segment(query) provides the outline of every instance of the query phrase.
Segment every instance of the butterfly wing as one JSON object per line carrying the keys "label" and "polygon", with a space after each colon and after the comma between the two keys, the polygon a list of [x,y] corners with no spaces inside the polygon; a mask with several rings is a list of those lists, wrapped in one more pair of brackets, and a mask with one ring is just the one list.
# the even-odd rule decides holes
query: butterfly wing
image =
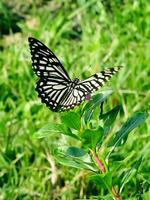
{"label": "butterfly wing", "polygon": [[71,82],[71,81],[67,73],[62,65],[58,59],[51,50],[44,45],[44,44],[37,40],[33,38],[29,38],[29,44],[32,57],[32,66],[34,71],[40,79],[38,80],[36,89],[43,103],[47,103],[45,104],[53,111],[57,111],[58,109],[59,103],[64,97],[64,96],[68,90],[68,87]]}
{"label": "butterfly wing", "polygon": [[65,83],[63,84],[60,80],[60,83],[57,79],[55,82],[53,78],[49,78],[51,79],[40,79],[37,83],[37,85],[36,90],[37,90],[39,95],[38,95],[41,99],[41,101],[47,105],[51,110],[55,112],[63,110],[61,108],[60,102],[65,98],[66,94],[68,94],[68,85],[67,87]]}
{"label": "butterfly wing", "polygon": [[75,82],[70,79],[67,73],[62,65],[58,59],[50,49],[46,47],[43,43],[33,38],[29,38],[29,44],[31,52],[32,58],[32,65],[34,71],[40,79],[38,80],[36,89],[43,103],[44,103],[53,111],[65,111],[75,107],[75,106],[80,104],[84,100],[88,94],[90,94],[104,85],[104,83],[108,81],[113,75],[119,71],[120,67],[112,68],[93,75],[85,80]]}
{"label": "butterfly wing", "polygon": [[112,76],[118,72],[121,67],[117,67],[115,68],[111,68],[103,71],[99,73],[95,74],[88,78],[82,81],[79,81],[79,82],[71,92],[69,96],[61,102],[60,101],[61,105],[63,111],[64,109],[64,111],[72,108],[79,104],[85,99],[87,95],[89,95],[103,86]]}
{"label": "butterfly wing", "polygon": [[78,105],[81,104],[81,103],[85,98],[82,94],[80,90],[78,90],[78,85],[76,85],[75,88],[74,88],[69,92],[68,93],[62,101],[60,101],[61,111],[66,111],[73,108]]}
{"label": "butterfly wing", "polygon": [[88,78],[84,80],[79,82],[78,87],[79,92],[80,90],[80,95],[82,98],[82,96],[86,97],[86,95],[90,94],[95,91],[99,89],[108,81],[109,81],[112,76],[118,72],[121,67],[122,66],[118,66],[118,67],[106,69],[107,70],[102,71],[99,73],[97,73]]}
{"label": "butterfly wing", "polygon": [[32,57],[31,56],[32,62],[32,64],[34,72],[41,78],[57,77],[63,81],[70,81],[70,79],[66,71],[63,66],[58,59],[51,50],[47,47],[41,42],[36,39],[30,37],[28,40],[29,40],[29,45]]}

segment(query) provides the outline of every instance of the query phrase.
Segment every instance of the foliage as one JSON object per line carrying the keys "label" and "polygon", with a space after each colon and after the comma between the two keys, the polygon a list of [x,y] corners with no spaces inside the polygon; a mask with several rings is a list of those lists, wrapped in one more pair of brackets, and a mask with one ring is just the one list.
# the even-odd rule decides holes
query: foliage
{"label": "foliage", "polygon": [[[149,110],[150,105],[149,78],[149,60],[150,50],[149,46],[150,24],[149,15],[150,5],[149,1],[92,1],[47,1],[41,0],[34,3],[30,1],[16,1],[2,0],[0,9],[3,16],[1,22],[3,27],[8,27],[10,35],[4,36],[0,40],[1,44],[0,63],[0,144],[0,199],[97,199],[103,196],[107,199],[111,199],[112,195],[109,190],[111,183],[120,190],[123,199],[141,199],[150,200],[150,179],[149,172],[150,166],[149,141],[150,123],[149,118],[139,127],[129,134],[129,132],[145,120],[145,110]],[[36,77],[32,71],[30,56],[27,40],[29,36],[35,37],[50,47],[60,59],[71,77],[78,77],[83,79],[105,68],[118,65],[124,66],[117,76],[111,80],[111,86],[114,92],[109,98],[108,103],[104,105],[104,114],[99,116],[99,109],[93,100],[70,112],[62,114],[50,112],[38,99],[35,90]],[[97,166],[89,153],[88,148],[95,150],[99,158],[108,170],[106,174],[96,174]],[[11,26],[12,16],[15,13],[24,19],[15,21],[22,32],[14,34]],[[92,97],[98,100],[98,106],[102,98],[102,94],[107,96],[108,91]],[[76,119],[75,124],[68,120],[69,116]],[[58,161],[66,165],[60,165]],[[103,187],[99,187],[100,181]]]}
{"label": "foliage", "polygon": [[[110,160],[109,159],[115,150],[119,155],[118,148],[119,145],[122,149],[127,140],[129,133],[134,129],[145,121],[147,117],[147,113],[143,112],[139,112],[135,114],[126,121],[117,132],[115,127],[114,130],[116,132],[110,132],[115,125],[116,119],[118,115],[122,108],[121,106],[117,106],[108,112],[99,117],[103,122],[103,126],[101,126],[99,120],[96,126],[92,122],[92,117],[87,119],[83,116],[91,111],[90,107],[94,108],[92,113],[95,113],[96,107],[100,107],[100,103],[103,102],[104,96],[106,100],[110,93],[106,91],[106,94],[100,94],[92,97],[92,101],[88,102],[84,108],[80,116],[74,112],[69,112],[61,116],[61,124],[54,124],[54,126],[58,128],[52,132],[58,132],[62,134],[66,135],[67,131],[66,131],[69,127],[69,136],[77,140],[78,146],[68,146],[68,144],[62,146],[62,143],[57,142],[57,146],[53,146],[54,151],[53,154],[57,161],[66,166],[81,169],[85,169],[91,171],[95,174],[90,177],[90,180],[95,181],[97,187],[105,188],[103,192],[105,195],[105,190],[108,189],[113,198],[114,194],[112,192],[113,184],[116,183],[120,186],[120,193],[125,186],[136,174],[144,156],[143,154],[139,159],[137,156],[135,163],[128,169],[126,173],[117,174],[117,181],[115,176],[113,176],[113,171],[111,171],[111,167],[116,160],[115,158]],[[52,131],[53,124],[47,125],[35,134],[39,137],[48,137],[47,133],[51,133]],[[60,125],[64,124],[65,129],[60,129]],[[97,196],[104,199],[105,196],[99,195]],[[122,164],[119,164],[121,168],[126,167]],[[95,114],[93,114],[93,118],[95,119]],[[99,97],[99,105],[98,102],[98,95]],[[96,155],[97,153],[97,157],[95,160]],[[92,154],[89,153],[92,152]]]}

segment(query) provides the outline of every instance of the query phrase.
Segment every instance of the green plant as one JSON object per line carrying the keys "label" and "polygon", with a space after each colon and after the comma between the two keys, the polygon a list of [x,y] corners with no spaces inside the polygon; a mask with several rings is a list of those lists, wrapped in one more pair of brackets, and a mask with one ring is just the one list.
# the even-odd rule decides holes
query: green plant
{"label": "green plant", "polygon": [[[109,89],[108,91],[93,96],[91,101],[86,104],[81,111],[77,112],[72,111],[61,115],[61,123],[57,124],[49,124],[45,126],[36,133],[36,137],[40,138],[45,137],[52,134],[62,134],[68,136],[74,140],[76,140],[76,146],[72,145],[69,139],[65,146],[60,142],[57,147],[54,144],[53,149],[53,154],[56,159],[60,163],[69,167],[73,167],[90,171],[89,175],[88,173],[89,181],[95,182],[97,190],[100,187],[102,192],[103,189],[103,194],[97,194],[97,197],[104,199],[111,199],[120,200],[122,191],[125,186],[132,178],[137,172],[142,161],[142,155],[138,156],[132,166],[125,172],[121,170],[124,166],[124,161],[120,162],[117,167],[116,162],[121,161],[119,153],[119,149],[123,147],[126,143],[129,133],[146,120],[147,116],[147,112],[137,112],[125,122],[120,125],[120,127],[116,126],[117,116],[122,113],[122,106],[120,105],[115,106],[113,109],[103,114],[99,115],[100,111],[99,107],[101,103],[105,101],[111,93]],[[109,195],[106,195],[106,191],[109,191]],[[120,170],[117,172],[119,166]]]}
{"label": "green plant", "polygon": [[[12,6],[10,11],[12,15],[16,13],[26,18],[23,20],[17,20],[17,25],[23,30],[18,34],[13,34],[10,25],[11,20],[6,23],[5,18],[2,17],[0,23],[5,28],[9,27],[9,35],[0,40],[0,69],[1,73],[0,82],[0,89],[1,93],[0,100],[0,199],[9,199],[13,200],[20,199],[34,199],[38,200],[49,199],[61,200],[88,199],[102,199],[97,196],[106,196],[109,190],[99,187],[87,178],[92,172],[62,165],[55,161],[51,155],[58,151],[57,147],[59,144],[59,150],[69,146],[74,146],[84,148],[81,144],[80,140],[75,139],[78,135],[76,129],[71,128],[70,132],[66,126],[59,131],[55,124],[60,122],[60,114],[50,112],[43,104],[41,104],[34,89],[36,80],[32,70],[27,38],[31,36],[40,40],[50,47],[60,59],[67,70],[71,78],[78,77],[82,80],[95,73],[107,68],[119,65],[125,66],[116,77],[111,80],[111,87],[114,89],[113,98],[109,98],[109,104],[104,104],[104,110],[105,112],[113,108],[116,101],[122,104],[124,115],[120,117],[118,116],[114,128],[109,132],[114,133],[118,130],[121,122],[125,121],[134,113],[140,110],[146,110],[149,112],[150,105],[149,74],[150,47],[149,49],[150,33],[150,21],[149,19],[150,1],[97,1],[93,0],[89,1],[62,1],[58,0],[52,1],[43,1],[46,5],[36,1],[1,0],[6,4]],[[113,176],[113,183],[117,189],[124,179],[126,173],[126,183],[121,190],[122,199],[127,200],[150,200],[150,194],[150,117],[146,121],[129,135],[125,144],[116,147],[110,155],[108,164],[109,170]],[[47,131],[43,139],[34,139],[33,133],[40,129],[44,124],[48,124]],[[95,111],[93,117],[88,124],[97,124],[103,126],[103,121],[98,119],[99,111]],[[137,160],[142,157],[142,161],[137,171],[135,168],[138,163]],[[4,6],[2,5],[1,13],[7,13]],[[101,156],[106,157],[102,150]],[[73,133],[73,137],[66,136]]]}

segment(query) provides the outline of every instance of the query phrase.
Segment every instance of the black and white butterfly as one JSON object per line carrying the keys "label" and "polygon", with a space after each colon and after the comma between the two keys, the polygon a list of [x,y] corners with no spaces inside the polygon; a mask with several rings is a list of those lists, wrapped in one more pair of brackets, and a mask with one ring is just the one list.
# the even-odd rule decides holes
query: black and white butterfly
{"label": "black and white butterfly", "polygon": [[29,37],[29,44],[32,57],[32,63],[33,69],[36,74],[39,78],[36,89],[43,103],[45,103],[51,110],[55,112],[60,111],[65,111],[73,108],[77,105],[81,104],[84,99],[93,92],[97,90],[104,85],[104,83],[108,81],[121,67],[119,66],[114,68],[110,68],[99,73],[97,73],[82,81],[77,78],[71,80],[66,71],[61,63],[51,50],[42,43],[36,39]]}

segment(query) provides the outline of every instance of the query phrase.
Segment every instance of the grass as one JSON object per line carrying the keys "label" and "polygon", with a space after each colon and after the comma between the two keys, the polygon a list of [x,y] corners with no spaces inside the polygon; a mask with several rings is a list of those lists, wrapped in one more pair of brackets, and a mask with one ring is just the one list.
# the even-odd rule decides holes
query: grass
{"label": "grass", "polygon": [[[93,198],[97,193],[94,186],[91,186],[87,179],[87,172],[65,167],[57,163],[52,154],[53,150],[52,147],[61,141],[62,145],[69,139],[61,135],[59,137],[54,135],[49,138],[39,140],[34,137],[34,133],[46,124],[60,121],[60,117],[59,113],[53,113],[40,103],[34,88],[35,88],[36,77],[32,71],[31,65],[30,54],[27,40],[30,35],[40,40],[52,49],[64,65],[68,72],[71,78],[78,77],[83,79],[105,68],[120,65],[125,66],[120,72],[104,89],[110,86],[113,88],[114,92],[110,98],[106,109],[111,108],[116,104],[122,103],[125,114],[122,120],[126,120],[130,116],[137,111],[149,110],[150,104],[149,78],[150,72],[149,62],[150,58],[150,23],[149,19],[150,5],[149,1],[116,1],[103,1],[78,1],[76,2],[55,0],[57,1],[41,1],[41,5],[28,3],[14,3],[13,12],[24,16],[24,20],[18,21],[18,25],[22,31],[17,33],[12,33],[10,28],[9,35],[5,35],[1,38],[2,50],[0,57],[0,91],[1,91],[0,104],[0,199],[86,199]],[[119,149],[125,168],[120,168],[119,173],[127,171],[140,155],[144,155],[144,159],[137,174],[134,174],[132,178],[123,192],[123,199],[137,199],[138,193],[143,193],[142,198],[146,200],[150,199],[150,189],[149,185],[150,181],[149,143],[150,121],[149,118],[145,124],[136,129],[134,134],[129,135],[127,142],[124,147]],[[141,189],[140,184],[142,184],[143,191]],[[8,5],[11,3],[6,1]],[[118,175],[116,170],[115,174]]]}

